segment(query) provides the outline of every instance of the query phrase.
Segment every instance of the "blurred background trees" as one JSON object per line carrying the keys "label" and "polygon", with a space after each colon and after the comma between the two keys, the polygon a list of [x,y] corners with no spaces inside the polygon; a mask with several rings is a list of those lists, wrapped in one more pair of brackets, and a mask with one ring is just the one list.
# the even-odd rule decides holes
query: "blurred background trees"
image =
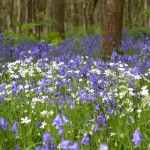
{"label": "blurred background trees", "polygon": [[[34,34],[39,36],[37,37],[41,37],[41,34],[47,36],[51,32],[59,32],[61,36],[65,36],[65,33],[71,34],[71,32],[77,33],[80,29],[85,32],[89,31],[93,25],[93,31],[97,27],[102,28],[104,24],[105,12],[106,0],[0,0],[0,28],[5,31],[17,33],[22,34],[29,34],[27,35]],[[150,0],[124,0],[124,5],[123,9],[124,13],[123,20],[123,27],[131,28],[136,26],[140,27],[144,27],[146,28],[150,27]]]}

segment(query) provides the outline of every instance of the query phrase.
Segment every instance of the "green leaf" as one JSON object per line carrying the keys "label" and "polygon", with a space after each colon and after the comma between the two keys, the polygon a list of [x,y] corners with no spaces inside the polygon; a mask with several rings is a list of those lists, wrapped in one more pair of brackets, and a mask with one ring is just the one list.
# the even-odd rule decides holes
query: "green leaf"
{"label": "green leaf", "polygon": [[43,25],[50,26],[54,24],[57,24],[57,21],[49,18],[47,18],[43,19],[41,22],[40,20],[40,25]]}
{"label": "green leaf", "polygon": [[21,30],[24,31],[32,29],[36,26],[39,26],[39,24],[33,23],[27,23],[29,24],[22,25]]}

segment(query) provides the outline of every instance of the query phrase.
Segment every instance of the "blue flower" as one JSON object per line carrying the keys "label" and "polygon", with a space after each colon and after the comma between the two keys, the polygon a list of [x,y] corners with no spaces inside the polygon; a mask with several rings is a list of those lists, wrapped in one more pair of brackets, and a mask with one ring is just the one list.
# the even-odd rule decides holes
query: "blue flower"
{"label": "blue flower", "polygon": [[100,130],[98,123],[96,123],[93,130],[93,133],[98,132],[96,131]]}
{"label": "blue flower", "polygon": [[68,150],[71,142],[70,140],[66,140],[64,138],[60,144],[60,147],[64,149]]}
{"label": "blue flower", "polygon": [[58,128],[61,127],[70,121],[63,115],[59,114],[58,114],[54,120],[53,119],[53,123],[56,125],[56,129],[60,129]]}
{"label": "blue flower", "polygon": [[4,130],[9,130],[8,122],[6,122],[4,126]]}
{"label": "blue flower", "polygon": [[64,129],[61,127],[59,127],[59,133],[58,133],[61,137],[64,133]]}
{"label": "blue flower", "polygon": [[79,147],[78,142],[75,142],[73,145],[69,146],[69,150],[79,150]]}
{"label": "blue flower", "polygon": [[51,138],[50,133],[48,132],[46,133],[44,133],[43,137],[43,141],[48,142],[50,142]]}
{"label": "blue flower", "polygon": [[91,137],[91,135],[89,133],[84,137],[83,138],[81,141],[81,143],[85,145],[89,145]]}
{"label": "blue flower", "polygon": [[64,126],[63,125],[62,119],[60,114],[58,114],[54,120],[53,119],[53,123],[57,126],[56,127]]}
{"label": "blue flower", "polygon": [[116,58],[117,54],[114,50],[111,56],[111,59],[114,60]]}
{"label": "blue flower", "polygon": [[148,68],[150,68],[150,60],[148,62],[147,60],[147,64],[146,62]]}
{"label": "blue flower", "polygon": [[7,40],[11,43],[15,42],[14,41],[14,39],[12,38],[7,38]]}
{"label": "blue flower", "polygon": [[21,148],[17,146],[13,149],[16,150],[21,150]]}
{"label": "blue flower", "polygon": [[138,129],[136,129],[133,135],[132,143],[133,142],[134,142],[137,148],[138,146],[139,148],[140,142],[142,142],[143,141],[142,136]]}
{"label": "blue flower", "polygon": [[37,150],[41,150],[41,146],[38,146],[34,149]]}
{"label": "blue flower", "polygon": [[18,122],[17,121],[13,124],[12,128],[12,132],[13,134],[18,132]]}
{"label": "blue flower", "polygon": [[3,116],[1,119],[0,117],[0,127],[3,127],[5,123],[5,120]]}

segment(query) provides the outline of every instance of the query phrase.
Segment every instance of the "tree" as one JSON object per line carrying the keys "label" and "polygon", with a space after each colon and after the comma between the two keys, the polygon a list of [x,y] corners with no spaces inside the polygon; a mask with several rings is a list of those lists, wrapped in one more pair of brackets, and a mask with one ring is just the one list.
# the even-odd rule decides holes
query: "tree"
{"label": "tree", "polygon": [[122,35],[122,31],[123,13],[123,8],[124,0],[107,0],[106,3],[105,13],[104,18],[103,35],[104,38],[103,47],[105,50],[104,56],[105,55],[111,55],[112,51],[115,49],[117,51],[118,51],[121,44]]}
{"label": "tree", "polygon": [[53,0],[53,5],[52,3],[53,7],[53,12],[52,10],[53,14],[53,18],[56,22],[57,23],[53,25],[53,31],[55,32],[59,32],[60,36],[62,36],[63,38],[64,34],[64,0]]}

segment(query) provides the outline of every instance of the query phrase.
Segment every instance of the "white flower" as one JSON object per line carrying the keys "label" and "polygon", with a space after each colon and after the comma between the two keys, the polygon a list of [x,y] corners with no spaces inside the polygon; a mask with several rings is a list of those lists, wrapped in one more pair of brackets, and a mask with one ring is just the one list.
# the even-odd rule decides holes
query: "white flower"
{"label": "white flower", "polygon": [[133,76],[135,80],[137,80],[141,79],[141,76],[137,75],[136,75],[134,76]]}
{"label": "white flower", "polygon": [[41,123],[43,124],[39,127],[43,129],[44,129],[44,128],[47,124],[45,121]]}
{"label": "white flower", "polygon": [[43,116],[47,114],[47,111],[45,110],[39,113]]}
{"label": "white flower", "polygon": [[52,115],[55,113],[52,111],[49,112],[51,116]]}
{"label": "white flower", "polygon": [[138,109],[137,112],[140,113],[143,111],[140,109]]}
{"label": "white flower", "polygon": [[107,76],[109,76],[111,74],[111,70],[105,70],[104,74]]}
{"label": "white flower", "polygon": [[104,144],[101,144],[99,150],[109,150],[108,146]]}
{"label": "white flower", "polygon": [[81,71],[78,70],[74,71],[74,72],[78,74],[78,73]]}
{"label": "white flower", "polygon": [[80,82],[82,82],[84,80],[80,78],[79,81]]}
{"label": "white flower", "polygon": [[140,92],[142,96],[146,96],[149,95],[149,90],[148,92],[147,86],[143,86],[145,87],[142,87],[142,91]]}
{"label": "white flower", "polygon": [[28,117],[24,117],[26,118],[21,118],[21,123],[27,124],[31,122],[31,119],[28,119]]}
{"label": "white flower", "polygon": [[110,133],[110,136],[115,136],[117,134],[115,133]]}

